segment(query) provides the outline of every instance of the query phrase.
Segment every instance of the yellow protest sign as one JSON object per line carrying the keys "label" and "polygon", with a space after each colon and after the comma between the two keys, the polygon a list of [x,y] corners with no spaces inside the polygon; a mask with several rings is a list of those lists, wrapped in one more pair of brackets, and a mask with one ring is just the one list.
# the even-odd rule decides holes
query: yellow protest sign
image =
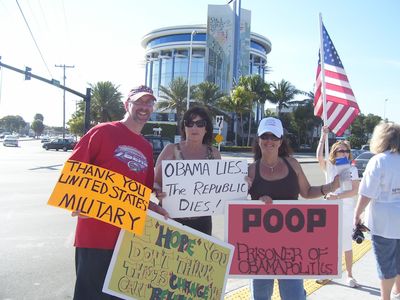
{"label": "yellow protest sign", "polygon": [[212,300],[223,299],[228,271],[232,260],[233,246],[229,244],[180,224],[170,219],[167,220],[149,210],[144,232],[141,237],[125,231],[121,231],[113,255],[106,277],[103,288],[103,292],[125,299],[149,299],[153,300],[164,299],[199,299]]}
{"label": "yellow protest sign", "polygon": [[80,210],[82,214],[108,223],[135,233],[141,235],[144,227],[147,210],[149,204],[151,191],[148,187],[118,173],[93,165],[71,160],[68,160],[65,165],[47,204],[66,209],[70,211]]}

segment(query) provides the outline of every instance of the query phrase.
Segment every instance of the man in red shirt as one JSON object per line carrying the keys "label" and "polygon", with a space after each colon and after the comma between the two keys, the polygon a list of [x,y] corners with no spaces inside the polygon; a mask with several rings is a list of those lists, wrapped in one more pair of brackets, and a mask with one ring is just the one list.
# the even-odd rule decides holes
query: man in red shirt
{"label": "man in red shirt", "polygon": [[[141,134],[141,130],[150,117],[156,99],[151,89],[142,85],[131,90],[124,103],[126,114],[122,120],[100,124],[94,127],[85,134],[74,149],[70,159],[99,166],[116,172],[152,188],[154,180],[154,165],[151,145]],[[74,295],[74,300],[105,299],[119,299],[103,293],[102,289],[105,277],[120,230],[119,228],[110,224],[91,218],[80,216],[78,211],[73,214],[78,216],[75,238],[76,255],[75,253],[76,281]],[[166,211],[151,201],[148,208],[166,216]]]}

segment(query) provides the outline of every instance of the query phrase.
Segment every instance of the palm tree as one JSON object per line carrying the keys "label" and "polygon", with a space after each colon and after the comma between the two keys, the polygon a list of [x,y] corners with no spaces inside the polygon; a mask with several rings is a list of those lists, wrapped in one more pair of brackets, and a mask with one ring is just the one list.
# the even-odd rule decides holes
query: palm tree
{"label": "palm tree", "polygon": [[278,105],[278,115],[280,118],[282,107],[288,108],[288,102],[292,100],[296,95],[300,94],[304,94],[305,93],[295,88],[290,82],[283,79],[279,82],[280,83],[274,82],[271,83],[272,90],[271,91],[268,95],[267,99],[271,102]]}
{"label": "palm tree", "polygon": [[[92,91],[90,107],[90,125],[91,127],[101,122],[105,122],[118,120],[122,118],[125,112],[124,106],[121,100],[123,95],[118,90],[119,87],[108,81],[103,82],[98,82],[95,84],[90,84]],[[84,129],[85,101],[82,100],[77,103],[77,109],[68,122],[70,132],[71,132],[77,135],[84,135]]]}
{"label": "palm tree", "polygon": [[[220,106],[223,110],[232,112],[239,116],[240,125],[242,141],[243,146],[243,114],[247,113],[252,110],[252,97],[253,97],[252,93],[248,91],[242,86],[238,86],[231,91],[231,96],[229,97],[227,96],[222,98],[220,102]],[[237,138],[238,130],[235,130],[235,145],[237,145]]]}
{"label": "palm tree", "polygon": [[[252,93],[252,101],[251,99],[252,104],[256,104],[257,108],[257,124],[259,121],[259,113],[258,115],[260,105],[264,104],[267,98],[268,93],[270,92],[268,84],[264,82],[261,76],[257,75],[252,75],[248,76],[244,76],[240,77],[238,86],[243,86],[246,90]],[[248,131],[247,146],[249,146],[250,140],[252,115],[254,114],[252,108],[249,112],[249,126]]]}
{"label": "palm tree", "polygon": [[89,84],[92,89],[91,109],[93,121],[97,122],[105,122],[117,120],[122,118],[125,112],[124,106],[121,100],[123,95],[118,91],[119,86],[115,86],[114,84],[109,81],[101,81],[94,84]]}
{"label": "palm tree", "polygon": [[183,77],[178,77],[170,82],[169,86],[167,87],[160,85],[159,89],[161,93],[159,97],[164,101],[157,102],[157,106],[161,111],[168,110],[176,110],[177,126],[179,132],[179,125],[181,121],[187,105],[187,82]]}
{"label": "palm tree", "polygon": [[219,107],[219,102],[225,95],[222,91],[221,93],[219,86],[214,83],[208,81],[204,81],[194,87],[193,94],[193,98],[195,99],[195,103],[206,108],[210,111],[213,116],[220,114],[222,114],[228,117],[230,116]]}

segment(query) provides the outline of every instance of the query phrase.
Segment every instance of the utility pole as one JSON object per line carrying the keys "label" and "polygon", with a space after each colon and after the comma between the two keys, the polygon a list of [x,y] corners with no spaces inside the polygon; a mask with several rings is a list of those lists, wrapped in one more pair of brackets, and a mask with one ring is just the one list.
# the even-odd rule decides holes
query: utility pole
{"label": "utility pole", "polygon": [[386,104],[388,100],[388,99],[383,100],[385,101],[384,104],[384,110],[383,117],[383,121],[386,122]]}
{"label": "utility pole", "polygon": [[[63,90],[63,140],[65,137],[65,90]],[[68,66],[64,64],[65,65],[55,65],[55,67],[62,67],[63,69],[63,84],[65,87],[65,83],[66,77],[65,72],[66,68],[74,68],[74,66]]]}

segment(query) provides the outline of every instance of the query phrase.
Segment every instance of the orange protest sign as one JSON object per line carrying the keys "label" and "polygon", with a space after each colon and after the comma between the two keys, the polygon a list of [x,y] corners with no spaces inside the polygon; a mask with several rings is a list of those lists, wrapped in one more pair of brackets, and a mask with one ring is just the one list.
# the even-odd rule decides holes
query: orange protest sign
{"label": "orange protest sign", "polygon": [[47,204],[66,209],[70,211],[80,210],[82,214],[91,217],[127,230],[136,234],[141,235],[144,227],[146,215],[150,199],[151,189],[121,174],[93,165],[71,160],[68,160],[65,164],[61,174]]}

